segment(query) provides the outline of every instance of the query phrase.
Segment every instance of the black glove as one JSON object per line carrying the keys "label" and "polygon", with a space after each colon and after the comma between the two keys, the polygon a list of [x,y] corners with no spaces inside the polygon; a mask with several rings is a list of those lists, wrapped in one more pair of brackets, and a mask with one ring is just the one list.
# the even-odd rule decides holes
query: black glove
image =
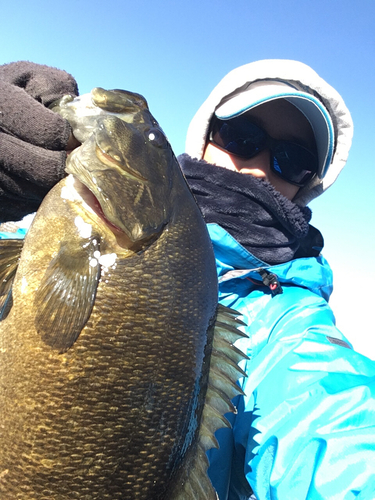
{"label": "black glove", "polygon": [[66,147],[71,133],[71,127],[67,121],[46,107],[65,94],[78,95],[77,84],[73,77],[64,71],[30,62],[21,61],[0,66],[0,222],[20,220],[23,216],[36,211],[45,195],[65,174]]}

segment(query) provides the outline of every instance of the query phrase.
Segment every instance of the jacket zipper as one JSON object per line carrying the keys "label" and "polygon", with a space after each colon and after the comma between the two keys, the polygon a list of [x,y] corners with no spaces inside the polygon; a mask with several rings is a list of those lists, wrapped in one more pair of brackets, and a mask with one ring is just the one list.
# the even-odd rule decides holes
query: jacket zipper
{"label": "jacket zipper", "polygon": [[[283,290],[278,279],[277,275],[274,275],[276,274],[270,272],[263,268],[258,268],[257,271],[260,276],[261,276],[263,285],[269,288],[272,296],[275,296],[283,293]],[[254,283],[257,284],[260,284],[250,278],[246,278],[248,279]]]}

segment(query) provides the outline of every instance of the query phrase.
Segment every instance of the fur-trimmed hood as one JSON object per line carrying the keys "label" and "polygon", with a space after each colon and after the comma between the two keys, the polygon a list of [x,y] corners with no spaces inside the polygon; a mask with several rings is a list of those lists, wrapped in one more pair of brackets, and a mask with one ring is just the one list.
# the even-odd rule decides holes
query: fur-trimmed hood
{"label": "fur-trimmed hood", "polygon": [[238,90],[246,89],[250,83],[263,80],[275,80],[287,83],[299,90],[312,95],[320,101],[328,111],[333,124],[335,141],[332,161],[323,179],[315,178],[306,186],[300,189],[293,201],[302,206],[306,205],[325,191],[334,182],[345,165],[351,145],[353,132],[353,125],[351,115],[339,93],[319,76],[315,71],[303,63],[291,60],[270,60],[258,61],[241,66],[233,70],[225,76],[213,90],[194,116],[190,124],[187,135],[185,152],[194,158],[201,159],[203,155],[209,126],[213,114],[220,104],[225,101],[227,96]]}

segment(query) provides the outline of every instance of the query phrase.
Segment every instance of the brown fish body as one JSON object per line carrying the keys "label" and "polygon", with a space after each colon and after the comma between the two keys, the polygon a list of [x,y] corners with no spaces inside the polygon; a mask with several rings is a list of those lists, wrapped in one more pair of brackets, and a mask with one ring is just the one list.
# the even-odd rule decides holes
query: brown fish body
{"label": "brown fish body", "polygon": [[[192,232],[191,242],[171,224],[147,250],[132,254],[117,247],[115,241],[108,242],[111,253],[119,252],[116,263],[99,284],[93,311],[77,342],[66,353],[60,354],[47,347],[35,330],[34,289],[64,235],[58,234],[51,204],[46,199],[41,232],[37,220],[28,237],[22,261],[30,272],[20,268],[14,288],[14,304],[2,330],[0,360],[2,401],[0,435],[0,470],[5,471],[0,489],[2,499],[78,499],[157,498],[163,491],[182,447],[190,445],[197,429],[185,415],[201,412],[198,390],[201,376],[207,328],[215,313],[216,290],[213,282],[202,285],[212,264],[208,259],[198,233]],[[50,256],[45,256],[45,227],[50,227]],[[200,214],[189,214],[190,223],[200,224]],[[48,196],[59,198],[60,185]],[[181,265],[187,254],[192,266]],[[185,218],[184,214],[176,215],[176,219]]]}
{"label": "brown fish body", "polygon": [[[12,306],[0,323],[0,500],[89,500],[194,498],[179,492],[190,464],[196,461],[198,436],[208,382],[213,330],[217,305],[217,276],[211,245],[202,217],[171,152],[168,148],[152,162],[153,156],[147,153],[151,168],[159,169],[165,201],[163,206],[144,170],[134,176],[130,166],[112,185],[105,184],[114,172],[93,173],[102,184],[103,198],[112,198],[112,204],[121,204],[134,195],[132,203],[142,213],[130,214],[95,211],[88,190],[72,174],[60,182],[46,197],[26,238],[18,270],[12,288]],[[146,237],[137,241],[133,236],[149,226],[156,229],[145,230]],[[121,185],[124,176],[133,183],[131,192]],[[119,156],[106,147],[110,163]],[[104,130],[112,135],[112,124],[104,121]],[[211,490],[199,498],[213,498]],[[126,162],[134,154],[129,146]],[[159,224],[159,211],[164,221]],[[85,153],[78,152],[78,161]]]}

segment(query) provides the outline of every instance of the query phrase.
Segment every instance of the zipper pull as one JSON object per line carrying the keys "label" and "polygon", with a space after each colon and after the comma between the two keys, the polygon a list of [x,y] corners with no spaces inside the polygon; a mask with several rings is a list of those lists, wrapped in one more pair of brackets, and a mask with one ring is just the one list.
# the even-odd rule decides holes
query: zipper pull
{"label": "zipper pull", "polygon": [[266,269],[261,268],[256,271],[260,274],[264,285],[268,287],[270,289],[272,296],[275,296],[279,294],[283,293],[283,290],[276,275],[266,270]]}

